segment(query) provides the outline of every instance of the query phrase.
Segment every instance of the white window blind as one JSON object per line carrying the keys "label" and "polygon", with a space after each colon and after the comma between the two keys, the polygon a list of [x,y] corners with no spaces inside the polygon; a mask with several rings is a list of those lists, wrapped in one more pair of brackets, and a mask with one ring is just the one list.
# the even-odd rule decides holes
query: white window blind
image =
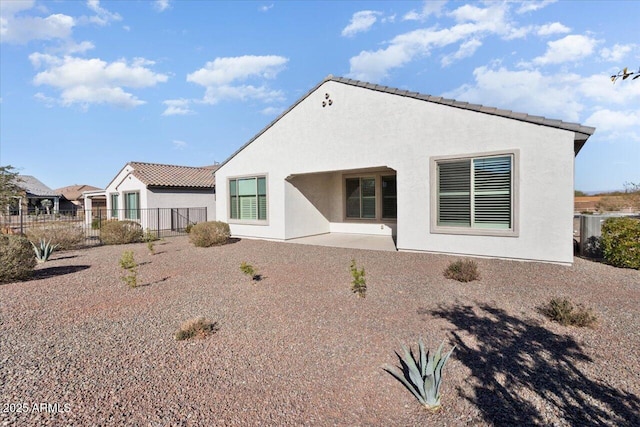
{"label": "white window blind", "polygon": [[513,213],[512,198],[512,155],[438,162],[438,199],[437,224],[443,226],[503,229],[511,229]]}

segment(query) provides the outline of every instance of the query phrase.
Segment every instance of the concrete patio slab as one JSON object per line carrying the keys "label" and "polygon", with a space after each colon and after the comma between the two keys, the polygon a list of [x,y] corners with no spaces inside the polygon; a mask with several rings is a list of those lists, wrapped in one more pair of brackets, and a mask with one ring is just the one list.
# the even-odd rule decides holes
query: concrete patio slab
{"label": "concrete patio slab", "polygon": [[329,233],[325,234],[286,240],[287,243],[291,243],[313,245],[335,247],[358,249],[376,250],[381,251],[397,251],[393,238],[388,236],[357,234],[341,233]]}

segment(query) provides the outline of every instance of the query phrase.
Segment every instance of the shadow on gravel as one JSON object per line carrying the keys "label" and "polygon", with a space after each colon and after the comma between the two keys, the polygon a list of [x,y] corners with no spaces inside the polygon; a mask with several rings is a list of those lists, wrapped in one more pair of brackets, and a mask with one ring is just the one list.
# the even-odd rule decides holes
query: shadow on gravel
{"label": "shadow on gravel", "polygon": [[[418,313],[439,317],[447,320],[458,328],[453,333],[457,347],[452,357],[459,360],[470,369],[478,384],[472,394],[468,395],[459,387],[459,394],[474,404],[488,423],[503,426],[545,425],[549,423],[541,409],[533,405],[520,390],[527,389],[526,393],[537,394],[545,403],[549,412],[554,413],[570,426],[640,426],[640,398],[634,394],[621,391],[587,377],[576,367],[575,362],[598,363],[585,354],[578,343],[570,336],[556,334],[541,326],[510,315],[498,308],[484,304],[477,307],[459,305],[448,307],[441,306],[434,310],[419,309]],[[467,346],[463,337],[467,334],[474,335],[478,345]],[[612,342],[612,352],[616,348]]]}
{"label": "shadow on gravel", "polygon": [[141,284],[136,285],[136,287],[145,287],[150,286],[161,283],[166,281],[171,277],[167,276],[165,277],[164,277],[155,281]]}
{"label": "shadow on gravel", "polygon": [[77,255],[72,255],[68,256],[56,256],[51,258],[51,260],[60,260],[76,258],[79,256]]}
{"label": "shadow on gravel", "polygon": [[73,273],[84,270],[90,268],[90,265],[77,265],[73,266],[67,266],[49,267],[35,270],[30,280],[38,280],[45,279],[51,277],[59,276]]}

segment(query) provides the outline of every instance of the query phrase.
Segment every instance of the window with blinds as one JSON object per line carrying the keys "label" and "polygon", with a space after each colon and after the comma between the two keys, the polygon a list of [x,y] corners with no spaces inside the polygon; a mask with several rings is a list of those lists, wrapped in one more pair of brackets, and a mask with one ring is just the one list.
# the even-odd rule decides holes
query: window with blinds
{"label": "window with blinds", "polygon": [[437,162],[437,225],[451,227],[462,227],[496,229],[513,229],[513,208],[512,203],[513,159],[512,155],[455,160],[445,160]]}
{"label": "window with blinds", "polygon": [[346,178],[346,218],[372,219],[376,219],[376,192],[375,177],[363,177],[359,178]]}
{"label": "window with blinds", "polygon": [[266,177],[250,177],[248,178],[229,179],[229,186],[230,218],[240,220],[267,220],[267,200]]}

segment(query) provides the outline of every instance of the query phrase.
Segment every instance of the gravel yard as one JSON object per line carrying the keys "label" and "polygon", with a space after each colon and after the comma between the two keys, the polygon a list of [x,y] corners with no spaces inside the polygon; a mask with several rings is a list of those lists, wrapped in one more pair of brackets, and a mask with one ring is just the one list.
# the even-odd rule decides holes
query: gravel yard
{"label": "gravel yard", "polygon": [[[100,247],[55,253],[50,261],[39,266],[32,281],[0,285],[0,425],[284,426],[288,425],[391,426],[443,425],[640,426],[640,271],[620,269],[576,258],[573,267],[478,258],[481,281],[462,283],[443,278],[443,269],[457,257],[427,254],[381,252],[243,240],[222,247],[194,248],[184,236],[156,242],[156,255],[150,255],[145,244]],[[445,350],[457,346],[444,372],[442,409],[434,414],[425,411],[402,385],[381,368],[385,363],[396,365],[401,343],[415,344],[420,336],[433,349],[445,338]],[[549,321],[535,309],[553,297],[566,297],[593,309],[600,319],[596,329],[566,327]],[[219,331],[205,339],[174,341],[173,334],[184,320],[201,315],[217,322]],[[124,250],[133,250],[139,265],[140,287],[130,289],[121,281],[118,260]],[[350,259],[365,267],[368,289],[364,300],[351,293]],[[264,278],[255,284],[238,269],[243,260],[253,265]]]}

